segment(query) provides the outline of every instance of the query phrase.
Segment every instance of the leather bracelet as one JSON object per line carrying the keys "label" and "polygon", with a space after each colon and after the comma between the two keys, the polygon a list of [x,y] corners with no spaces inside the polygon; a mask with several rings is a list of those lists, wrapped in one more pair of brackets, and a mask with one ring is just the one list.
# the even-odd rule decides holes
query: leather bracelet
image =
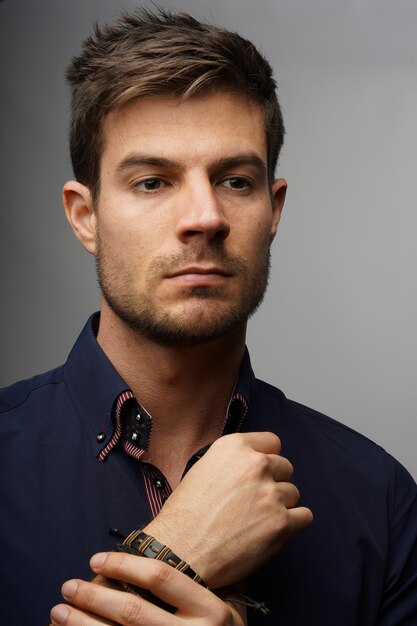
{"label": "leather bracelet", "polygon": [[[207,588],[209,587],[198,574],[184,561],[173,552],[170,548],[156,540],[155,538],[145,533],[141,530],[136,530],[129,534],[124,540],[122,544],[117,544],[115,551],[128,553],[147,558],[153,558],[166,563],[175,569],[181,572],[199,584]],[[138,595],[158,606],[170,612],[174,612],[176,608],[164,602],[148,590],[139,587],[122,581],[119,581],[125,591]]]}
{"label": "leather bracelet", "polygon": [[175,554],[170,548],[156,540],[153,536],[147,534],[141,530],[136,530],[129,534],[124,540],[122,545],[126,545],[134,550],[140,555],[149,558],[155,558],[166,563],[175,569],[181,572],[199,584],[207,588],[209,587],[203,580],[191,567],[191,566]]}

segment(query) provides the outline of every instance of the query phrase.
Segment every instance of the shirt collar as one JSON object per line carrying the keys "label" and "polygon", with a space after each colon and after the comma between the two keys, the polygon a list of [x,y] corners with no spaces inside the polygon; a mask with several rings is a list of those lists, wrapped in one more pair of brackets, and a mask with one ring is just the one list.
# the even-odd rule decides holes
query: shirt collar
{"label": "shirt collar", "polygon": [[247,348],[245,346],[245,350],[240,367],[238,376],[234,391],[234,395],[240,394],[245,398],[248,405],[250,401],[251,392],[255,379],[251,364],[249,353]]}
{"label": "shirt collar", "polygon": [[[81,333],[70,354],[64,368],[65,379],[72,402],[90,440],[94,455],[98,456],[112,438],[114,429],[113,413],[115,409],[117,401],[121,394],[130,391],[129,387],[117,372],[101,348],[97,341],[94,329],[98,325],[99,313],[95,313],[90,317]],[[249,405],[251,389],[253,385],[254,375],[252,369],[248,352],[246,348],[232,398],[242,397],[247,406]],[[232,430],[227,429],[227,433],[235,429],[233,423]]]}
{"label": "shirt collar", "polygon": [[120,394],[130,389],[115,369],[99,345],[94,332],[94,325],[98,323],[99,314],[95,313],[88,320],[73,348],[64,367],[64,376],[70,396],[77,413],[90,440],[94,455],[97,456],[102,448],[107,444],[113,433],[113,425],[112,416],[114,407]]}

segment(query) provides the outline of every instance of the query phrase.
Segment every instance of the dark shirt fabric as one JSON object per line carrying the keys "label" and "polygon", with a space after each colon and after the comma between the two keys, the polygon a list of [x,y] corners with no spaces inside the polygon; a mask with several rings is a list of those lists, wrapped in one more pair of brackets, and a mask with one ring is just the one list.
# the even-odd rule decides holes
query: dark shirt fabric
{"label": "dark shirt fabric", "polygon": [[[60,585],[72,577],[90,578],[89,559],[93,553],[113,548],[116,539],[107,530],[115,527],[125,534],[152,517],[137,461],[117,445],[102,463],[97,458],[113,436],[112,416],[118,397],[128,389],[96,342],[90,318],[65,365],[43,375],[16,384],[0,392],[0,504],[1,508],[0,567],[0,624],[11,626],[46,626],[51,606],[60,601]],[[311,507],[316,520],[306,532],[290,540],[269,563],[246,581],[246,594],[266,602],[272,612],[269,617],[250,613],[249,624],[283,626],[417,626],[417,487],[407,471],[380,447],[336,421],[287,399],[281,391],[255,378],[246,353],[234,391],[247,398],[249,409],[241,429],[245,431],[274,431],[282,440],[282,454],[294,463],[294,481],[302,495],[301,504]]]}

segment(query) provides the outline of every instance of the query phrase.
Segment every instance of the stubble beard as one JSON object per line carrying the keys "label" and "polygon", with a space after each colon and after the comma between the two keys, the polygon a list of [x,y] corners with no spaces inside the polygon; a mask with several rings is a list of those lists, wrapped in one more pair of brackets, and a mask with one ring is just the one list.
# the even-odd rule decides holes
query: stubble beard
{"label": "stubble beard", "polygon": [[[98,281],[102,294],[111,310],[132,330],[137,334],[166,347],[192,347],[213,341],[244,328],[249,317],[254,314],[264,298],[269,278],[270,266],[270,246],[266,244],[263,257],[258,259],[251,273],[243,259],[227,255],[221,243],[212,245],[203,251],[191,247],[181,255],[154,258],[148,269],[147,286],[146,292],[139,295],[135,292],[133,276],[117,259],[110,259],[98,236],[96,260]],[[213,263],[239,279],[239,295],[235,302],[222,302],[222,288],[204,286],[184,288],[178,291],[179,298],[184,300],[205,301],[208,305],[202,310],[200,306],[195,314],[174,315],[168,310],[159,310],[152,298],[152,287],[154,279],[175,268],[203,261]]]}

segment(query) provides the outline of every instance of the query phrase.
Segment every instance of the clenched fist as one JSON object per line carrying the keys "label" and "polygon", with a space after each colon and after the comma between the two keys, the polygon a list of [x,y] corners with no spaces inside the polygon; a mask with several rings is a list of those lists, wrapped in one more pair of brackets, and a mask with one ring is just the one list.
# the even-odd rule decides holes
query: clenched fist
{"label": "clenched fist", "polygon": [[288,538],[306,528],[313,520],[310,509],[296,506],[300,495],[296,487],[290,482],[293,471],[291,463],[280,455],[280,441],[276,435],[266,432],[230,434],[215,441],[205,455],[193,466],[167,501],[159,514],[144,530],[169,546],[198,572],[211,588],[216,588],[236,583],[257,569],[282,547]]}

